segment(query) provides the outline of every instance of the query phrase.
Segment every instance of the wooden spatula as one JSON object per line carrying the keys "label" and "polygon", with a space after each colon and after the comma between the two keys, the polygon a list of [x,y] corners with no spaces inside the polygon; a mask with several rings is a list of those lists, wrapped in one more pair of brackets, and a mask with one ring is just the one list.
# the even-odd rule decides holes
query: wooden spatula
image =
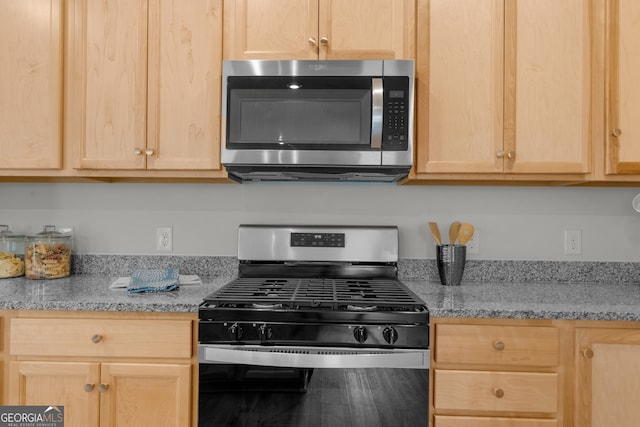
{"label": "wooden spatula", "polygon": [[449,241],[451,245],[454,245],[457,239],[458,239],[459,231],[461,224],[459,221],[455,221],[451,223],[449,230]]}
{"label": "wooden spatula", "polygon": [[439,229],[437,223],[433,222],[428,222],[429,226],[432,236],[435,241],[437,245],[441,245],[442,241]]}
{"label": "wooden spatula", "polygon": [[471,224],[467,223],[463,223],[460,227],[458,235],[458,243],[461,245],[465,245],[472,237],[474,232],[474,228]]}

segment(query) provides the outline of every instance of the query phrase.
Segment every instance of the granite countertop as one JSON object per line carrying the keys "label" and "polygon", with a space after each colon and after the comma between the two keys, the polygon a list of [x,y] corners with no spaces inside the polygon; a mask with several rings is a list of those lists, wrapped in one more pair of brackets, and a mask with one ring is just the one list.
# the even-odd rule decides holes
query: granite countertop
{"label": "granite countertop", "polygon": [[[556,282],[535,283],[515,282],[468,282],[456,287],[443,286],[438,282],[417,280],[402,281],[426,303],[432,317],[474,317],[499,318],[597,320],[621,320],[640,321],[640,283],[578,283]],[[203,284],[182,286],[176,291],[147,294],[127,294],[125,289],[109,289],[109,285],[116,280],[117,276],[76,274],[65,278],[49,280],[31,280],[24,278],[0,279],[0,309],[67,310],[165,312],[197,312],[199,304],[205,296],[227,283],[233,277],[215,277],[201,276]]]}

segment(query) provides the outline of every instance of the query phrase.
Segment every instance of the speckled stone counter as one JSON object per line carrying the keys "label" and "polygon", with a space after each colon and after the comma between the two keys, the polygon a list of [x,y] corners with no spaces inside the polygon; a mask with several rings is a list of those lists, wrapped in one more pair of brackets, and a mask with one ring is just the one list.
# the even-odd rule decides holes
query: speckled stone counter
{"label": "speckled stone counter", "polygon": [[72,275],[66,278],[47,280],[31,280],[24,278],[0,279],[0,309],[62,310],[164,312],[197,312],[198,305],[206,295],[225,284],[230,278],[220,278],[202,277],[202,284],[181,286],[177,291],[139,294],[128,294],[126,289],[109,289],[109,285],[116,280],[118,276],[84,275]]}
{"label": "speckled stone counter", "polygon": [[[466,282],[457,287],[443,286],[438,282],[419,280],[404,280],[405,284],[425,302],[432,317],[464,317],[589,320],[619,320],[640,321],[640,284],[596,282],[582,283],[551,282],[539,283],[509,282]],[[0,309],[67,310],[164,312],[197,312],[198,306],[204,297],[231,280],[232,276],[216,277],[202,276],[202,285],[182,285],[178,291],[143,294],[128,294],[125,289],[109,289],[109,285],[118,277],[112,276],[82,274],[54,280],[0,279]]]}
{"label": "speckled stone counter", "polygon": [[601,282],[577,283],[555,282],[538,283],[498,282],[467,282],[459,286],[443,286],[439,282],[405,281],[408,287],[414,291],[426,304],[432,317],[512,318],[525,319],[601,320],[640,321],[640,284],[632,283],[625,284]]}

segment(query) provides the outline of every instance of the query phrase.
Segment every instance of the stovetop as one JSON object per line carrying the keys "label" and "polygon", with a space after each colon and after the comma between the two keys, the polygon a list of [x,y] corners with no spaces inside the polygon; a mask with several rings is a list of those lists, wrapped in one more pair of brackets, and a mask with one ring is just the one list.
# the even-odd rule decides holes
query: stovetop
{"label": "stovetop", "polygon": [[425,304],[399,281],[390,279],[318,278],[237,278],[204,299],[208,307],[214,306],[229,308],[272,308],[293,310],[310,308],[315,309],[364,311],[405,311],[420,310]]}

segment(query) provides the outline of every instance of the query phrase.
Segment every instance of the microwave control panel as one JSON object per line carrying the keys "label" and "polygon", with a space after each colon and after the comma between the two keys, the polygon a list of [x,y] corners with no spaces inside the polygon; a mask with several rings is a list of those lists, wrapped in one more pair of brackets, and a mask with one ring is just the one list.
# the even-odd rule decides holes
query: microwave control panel
{"label": "microwave control panel", "polygon": [[382,151],[406,151],[408,148],[409,104],[409,81],[408,77],[395,77],[390,76],[384,77],[383,112]]}

